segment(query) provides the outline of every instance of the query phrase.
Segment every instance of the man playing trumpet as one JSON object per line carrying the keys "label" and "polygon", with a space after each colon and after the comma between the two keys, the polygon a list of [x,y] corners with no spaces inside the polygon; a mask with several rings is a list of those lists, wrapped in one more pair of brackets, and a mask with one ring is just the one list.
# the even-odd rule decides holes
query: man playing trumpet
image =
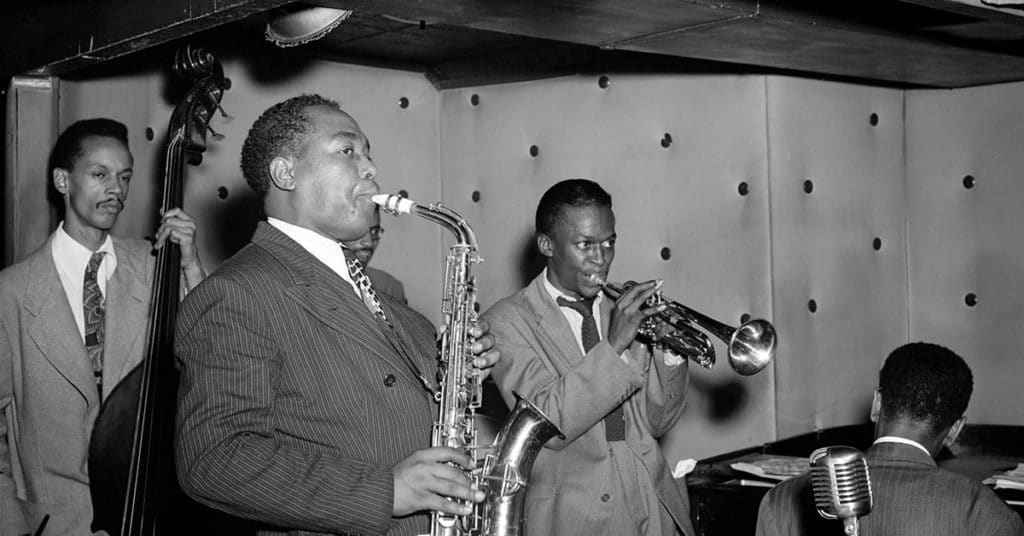
{"label": "man playing trumpet", "polygon": [[514,392],[533,402],[566,436],[551,440],[537,457],[530,476],[525,509],[527,534],[693,535],[685,489],[676,484],[656,441],[681,417],[686,393],[689,369],[685,359],[635,341],[640,322],[664,310],[664,305],[646,307],[645,303],[661,286],[661,281],[650,281],[631,287],[615,300],[602,293],[602,283],[607,277],[615,252],[615,221],[609,194],[593,181],[572,178],[555,184],[542,196],[536,214],[536,241],[539,252],[547,258],[545,270],[527,287],[502,300],[485,313],[502,357],[492,374],[507,404],[514,406]]}

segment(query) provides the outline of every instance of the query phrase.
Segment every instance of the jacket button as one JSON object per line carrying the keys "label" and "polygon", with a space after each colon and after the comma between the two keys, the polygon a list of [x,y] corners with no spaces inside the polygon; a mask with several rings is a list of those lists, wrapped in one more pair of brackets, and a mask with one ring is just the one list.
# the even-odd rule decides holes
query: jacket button
{"label": "jacket button", "polygon": [[608,502],[610,499],[610,495],[606,493],[605,493],[600,498],[602,502]]}
{"label": "jacket button", "polygon": [[395,384],[396,380],[396,378],[393,374],[389,374],[383,378],[383,384],[387,387],[391,387]]}

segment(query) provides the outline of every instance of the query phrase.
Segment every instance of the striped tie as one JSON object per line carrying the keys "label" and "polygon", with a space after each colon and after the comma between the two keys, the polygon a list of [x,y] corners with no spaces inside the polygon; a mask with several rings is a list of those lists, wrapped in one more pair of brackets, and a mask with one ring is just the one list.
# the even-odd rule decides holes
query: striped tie
{"label": "striped tie", "polygon": [[[593,303],[596,296],[588,298],[582,298],[577,301],[572,301],[559,296],[556,301],[561,306],[575,310],[583,316],[583,320],[581,328],[581,338],[586,353],[600,341],[600,335],[598,331],[593,313]],[[625,437],[625,431],[624,412],[620,404],[604,418],[606,434],[606,438],[609,442],[614,441],[622,441]]]}
{"label": "striped tie", "polygon": [[83,306],[85,330],[85,344],[93,370],[98,390],[102,393],[103,358],[105,305],[103,296],[97,281],[97,273],[104,256],[103,252],[94,252],[85,270],[83,289]]}

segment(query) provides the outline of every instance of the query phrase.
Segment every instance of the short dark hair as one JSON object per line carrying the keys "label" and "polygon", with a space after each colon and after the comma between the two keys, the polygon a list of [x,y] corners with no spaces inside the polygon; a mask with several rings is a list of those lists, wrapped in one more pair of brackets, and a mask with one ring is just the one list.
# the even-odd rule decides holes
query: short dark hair
{"label": "short dark hair", "polygon": [[75,162],[82,154],[82,144],[85,139],[93,136],[114,138],[128,147],[128,129],[122,122],[107,118],[94,118],[77,121],[65,129],[59,136],[51,152],[48,172],[51,177],[53,170],[58,168],[69,170],[73,169]]}
{"label": "short dark hair", "polygon": [[904,345],[894,350],[887,358],[880,372],[879,383],[882,399],[882,413],[887,419],[910,418],[928,424],[934,433],[953,425],[966,411],[973,388],[973,376],[971,370],[962,358],[951,350],[936,344],[916,342]]}
{"label": "short dark hair", "polygon": [[315,94],[304,94],[275,104],[262,113],[252,126],[242,147],[241,166],[244,178],[253,190],[262,197],[266,195],[270,188],[271,182],[269,171],[270,162],[275,158],[286,155],[293,156],[299,152],[307,140],[314,127],[314,119],[308,112],[308,108],[314,106],[326,106],[341,112],[341,108],[337,102]]}
{"label": "short dark hair", "polygon": [[597,183],[587,179],[575,178],[561,181],[550,187],[543,195],[538,205],[535,220],[535,229],[537,234],[549,234],[566,209],[594,206],[611,208],[612,204],[611,196]]}

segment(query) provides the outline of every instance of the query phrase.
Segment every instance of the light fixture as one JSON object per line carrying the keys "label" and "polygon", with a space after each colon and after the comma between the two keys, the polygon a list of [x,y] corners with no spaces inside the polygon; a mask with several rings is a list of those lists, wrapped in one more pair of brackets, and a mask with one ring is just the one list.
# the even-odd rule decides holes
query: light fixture
{"label": "light fixture", "polygon": [[291,4],[271,11],[265,34],[267,40],[282,48],[301,45],[321,38],[332,30],[351,15],[352,11],[339,9],[299,4]]}

